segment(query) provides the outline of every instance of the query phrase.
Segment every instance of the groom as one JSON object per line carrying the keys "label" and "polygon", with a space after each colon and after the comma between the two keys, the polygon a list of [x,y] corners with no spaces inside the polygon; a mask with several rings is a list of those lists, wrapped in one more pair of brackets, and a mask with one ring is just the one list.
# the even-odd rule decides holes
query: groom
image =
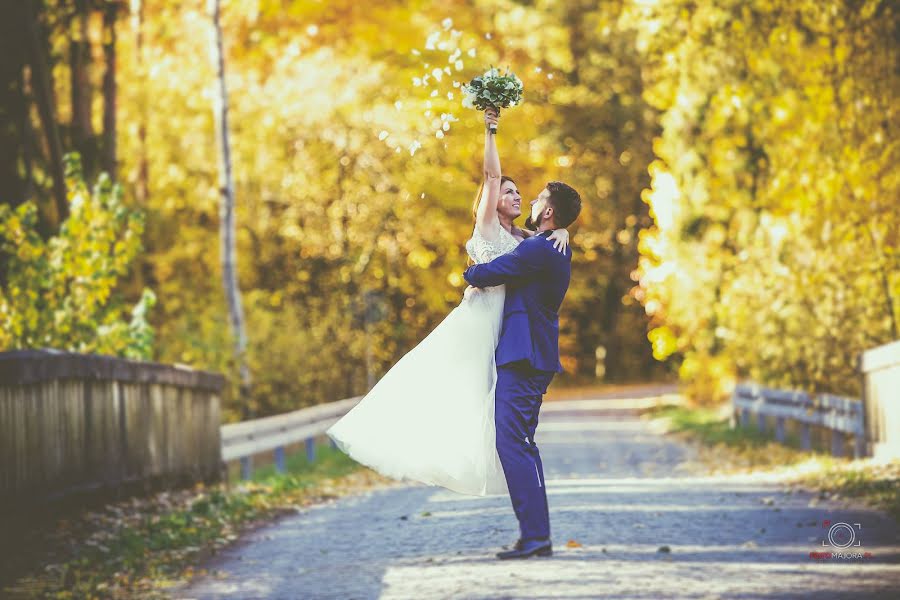
{"label": "groom", "polygon": [[502,328],[496,352],[497,380],[495,395],[496,446],[506,478],[514,511],[519,522],[521,535],[513,550],[497,553],[500,559],[527,558],[533,555],[548,556],[552,554],[548,508],[541,457],[534,439],[542,397],[556,372],[561,372],[558,344],[558,310],[568,288],[570,277],[571,248],[563,255],[546,239],[553,229],[568,227],[577,217],[582,206],[578,192],[563,182],[551,182],[531,204],[531,214],[526,222],[528,228],[537,231],[536,235],[521,242],[515,250],[486,263],[471,266],[464,273],[465,280],[474,287],[486,287],[507,284]]}

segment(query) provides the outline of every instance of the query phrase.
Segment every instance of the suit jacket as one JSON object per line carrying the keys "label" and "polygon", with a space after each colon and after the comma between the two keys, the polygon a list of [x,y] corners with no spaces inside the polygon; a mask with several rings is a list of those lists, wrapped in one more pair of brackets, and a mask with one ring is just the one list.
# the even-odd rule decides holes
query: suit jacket
{"label": "suit jacket", "polygon": [[545,231],[521,242],[515,250],[486,263],[471,266],[464,273],[465,281],[476,287],[487,287],[506,284],[503,322],[496,354],[497,367],[524,360],[536,370],[558,372],[563,371],[559,358],[559,336],[558,311],[569,285],[572,253],[570,248],[562,255],[547,238],[552,232]]}

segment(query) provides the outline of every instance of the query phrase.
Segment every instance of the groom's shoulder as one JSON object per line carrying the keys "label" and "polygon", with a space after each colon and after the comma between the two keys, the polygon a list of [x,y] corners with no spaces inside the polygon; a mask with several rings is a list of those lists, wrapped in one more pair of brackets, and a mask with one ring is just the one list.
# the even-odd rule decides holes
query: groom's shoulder
{"label": "groom's shoulder", "polygon": [[554,241],[547,238],[552,232],[549,231],[542,234],[537,234],[525,240],[523,243],[528,242],[532,242],[535,246],[540,248],[539,252],[554,256],[554,258],[563,258],[570,259],[572,255],[572,250],[571,245],[567,247],[565,254],[559,252],[557,248],[554,245]]}

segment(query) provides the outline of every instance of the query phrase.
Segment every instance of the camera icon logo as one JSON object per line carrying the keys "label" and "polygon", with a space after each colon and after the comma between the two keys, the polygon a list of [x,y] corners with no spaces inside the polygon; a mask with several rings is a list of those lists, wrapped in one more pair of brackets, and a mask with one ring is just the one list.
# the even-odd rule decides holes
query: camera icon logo
{"label": "camera icon logo", "polygon": [[861,524],[855,522],[852,526],[845,522],[838,522],[831,524],[828,520],[824,522],[825,527],[830,525],[827,536],[827,545],[825,540],[821,541],[823,546],[830,545],[837,548],[847,548],[851,546],[861,546],[861,542],[857,538],[857,530],[861,529]]}

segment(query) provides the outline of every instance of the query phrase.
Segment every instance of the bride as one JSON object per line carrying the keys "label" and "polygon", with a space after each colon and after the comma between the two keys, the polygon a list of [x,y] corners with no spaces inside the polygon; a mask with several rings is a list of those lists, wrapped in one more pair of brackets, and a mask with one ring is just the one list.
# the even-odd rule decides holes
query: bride
{"label": "bride", "polygon": [[[409,479],[471,495],[508,494],[506,479],[496,448],[494,413],[494,392],[497,375],[494,354],[500,333],[506,288],[502,285],[483,289],[468,287],[462,300],[430,334],[395,364],[356,406],[325,432],[340,449],[358,462],[394,479]],[[475,263],[484,263],[513,250],[524,238],[534,234],[514,226],[512,221],[521,214],[521,197],[513,179],[501,175],[500,162],[495,139],[488,128],[499,121],[499,112],[489,108],[485,113],[484,183],[475,205],[475,229],[465,248]],[[569,233],[561,228],[550,236],[560,251],[565,253]]]}

